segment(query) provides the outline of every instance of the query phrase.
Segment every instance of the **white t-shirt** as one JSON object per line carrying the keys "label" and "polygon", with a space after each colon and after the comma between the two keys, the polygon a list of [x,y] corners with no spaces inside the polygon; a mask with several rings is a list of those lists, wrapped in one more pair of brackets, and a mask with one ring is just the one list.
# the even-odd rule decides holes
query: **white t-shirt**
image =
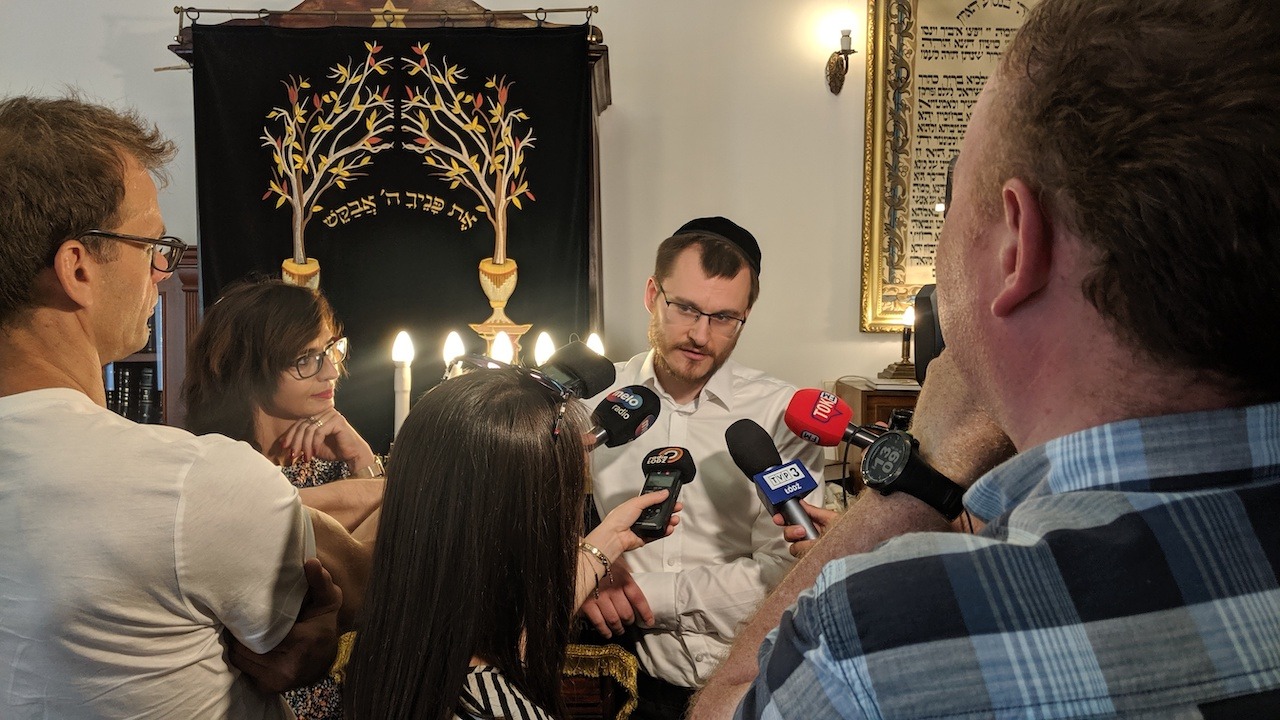
{"label": "white t-shirt", "polygon": [[803,441],[784,426],[783,414],[796,388],[729,359],[709,380],[694,401],[678,406],[655,379],[652,350],[618,366],[614,386],[587,402],[591,409],[613,389],[628,385],[646,385],[661,398],[661,411],[655,423],[635,441],[615,448],[598,447],[592,451],[593,496],[601,516],[640,492],[643,482],[642,461],[655,447],[678,446],[688,449],[696,464],[696,479],[681,488],[679,499],[684,507],[674,533],[623,556],[654,612],[655,624],[641,634],[635,649],[642,668],[652,676],[686,687],[701,687],[726,654],[738,629],[794,563],[781,532],[757,495],[753,482],[740,471],[728,452],[724,432],[735,421],[749,417],[770,433],[784,461],[800,459],[820,484],[807,500],[820,506],[822,495],[821,447]]}
{"label": "white t-shirt", "polygon": [[216,435],[197,437],[176,428],[136,424],[104,409],[74,389],[44,389],[0,398],[0,718],[285,718],[293,716],[279,695],[262,693],[227,662],[224,627],[257,653],[275,647],[292,626],[307,590],[302,561],[315,553],[311,524],[295,490],[273,465],[250,447]]}

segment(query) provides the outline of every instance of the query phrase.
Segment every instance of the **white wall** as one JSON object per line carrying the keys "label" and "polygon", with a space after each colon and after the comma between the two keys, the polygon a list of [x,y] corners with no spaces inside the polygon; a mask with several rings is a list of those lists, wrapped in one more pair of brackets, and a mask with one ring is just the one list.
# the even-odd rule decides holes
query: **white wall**
{"label": "white wall", "polygon": [[[752,231],[762,243],[762,292],[734,357],[804,387],[849,374],[873,374],[898,357],[900,344],[894,336],[859,333],[865,53],[865,0],[594,0],[601,9],[592,21],[602,29],[611,54],[613,104],[601,117],[606,342],[610,356],[621,359],[644,348],[646,320],[640,297],[658,243],[689,218],[723,214]],[[152,71],[179,62],[166,48],[178,26],[172,3],[153,0],[0,0],[0,94],[58,94],[66,86],[77,86],[93,99],[136,107],[182,147],[160,201],[171,233],[194,241],[196,224],[191,73]],[[855,54],[843,94],[828,92],[822,73],[826,58],[838,45],[838,28],[853,24]],[[217,6],[285,9],[297,3],[259,0]],[[524,0],[499,0],[483,4],[495,9],[530,7]],[[832,21],[833,12],[853,20]]]}

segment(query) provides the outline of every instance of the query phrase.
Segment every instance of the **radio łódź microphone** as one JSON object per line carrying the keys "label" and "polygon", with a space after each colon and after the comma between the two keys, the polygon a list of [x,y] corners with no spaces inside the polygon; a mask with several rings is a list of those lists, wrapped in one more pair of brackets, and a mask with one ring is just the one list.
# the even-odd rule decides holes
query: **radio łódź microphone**
{"label": "radio \u0142\u00f3d\u017a microphone", "polygon": [[832,393],[815,389],[801,389],[794,394],[784,415],[784,422],[791,431],[803,439],[821,446],[832,447],[843,441],[864,449],[874,442],[878,435],[852,422],[852,410],[846,402]]}
{"label": "radio \u0142\u00f3d\u017a microphone", "polygon": [[644,386],[634,385],[619,388],[611,392],[598,404],[593,413],[593,426],[588,433],[594,438],[591,450],[602,444],[610,448],[617,447],[635,439],[645,432],[653,424],[660,412],[661,401],[653,391]]}
{"label": "radio \u0142\u00f3d\u017a microphone", "polygon": [[547,361],[537,368],[541,372],[567,388],[579,398],[589,398],[607,389],[616,380],[616,371],[613,362],[592,350],[582,342],[575,341],[559,348]]}
{"label": "radio \u0142\u00f3d\u017a microphone", "polygon": [[652,450],[641,462],[641,469],[645,477],[641,495],[665,489],[670,493],[662,503],[645,508],[630,529],[637,535],[651,539],[665,536],[668,523],[682,486],[692,481],[696,474],[695,463],[687,449],[679,447],[665,447]]}
{"label": "radio \u0142\u00f3d\u017a microphone", "polygon": [[743,473],[752,479],[762,500],[772,511],[781,513],[787,524],[802,526],[806,539],[817,540],[819,535],[799,501],[818,487],[818,483],[799,460],[783,463],[772,437],[760,425],[749,419],[741,419],[730,425],[725,434],[728,450],[735,463]]}

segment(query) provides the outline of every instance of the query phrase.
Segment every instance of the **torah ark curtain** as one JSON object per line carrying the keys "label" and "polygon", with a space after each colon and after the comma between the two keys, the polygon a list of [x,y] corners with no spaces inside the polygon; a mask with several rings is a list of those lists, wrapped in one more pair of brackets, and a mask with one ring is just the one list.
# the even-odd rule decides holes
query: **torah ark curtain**
{"label": "torah ark curtain", "polygon": [[338,408],[378,451],[387,448],[392,436],[393,374],[390,351],[396,331],[407,330],[416,344],[412,398],[433,386],[442,373],[441,349],[448,329],[461,331],[469,350],[483,351],[483,341],[466,326],[484,321],[493,312],[477,271],[482,260],[504,255],[518,264],[517,283],[504,312],[511,322],[534,325],[523,341],[525,358],[531,357],[534,335],[545,329],[562,342],[572,333],[586,334],[590,315],[588,284],[591,150],[591,86],[587,56],[587,28],[294,28],[198,25],[193,28],[195,124],[202,296],[207,307],[228,283],[252,274],[279,276],[282,262],[298,255],[319,260],[319,281],[352,343],[348,372],[337,393]]}

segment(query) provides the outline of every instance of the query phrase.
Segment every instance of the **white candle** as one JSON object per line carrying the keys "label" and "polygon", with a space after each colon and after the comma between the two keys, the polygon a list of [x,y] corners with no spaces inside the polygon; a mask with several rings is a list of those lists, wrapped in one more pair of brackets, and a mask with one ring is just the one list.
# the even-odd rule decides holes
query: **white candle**
{"label": "white candle", "polygon": [[394,385],[394,411],[393,438],[397,436],[404,421],[409,411],[411,386],[411,366],[415,353],[413,344],[407,332],[401,330],[397,335],[393,344],[392,353],[392,359],[395,366]]}

